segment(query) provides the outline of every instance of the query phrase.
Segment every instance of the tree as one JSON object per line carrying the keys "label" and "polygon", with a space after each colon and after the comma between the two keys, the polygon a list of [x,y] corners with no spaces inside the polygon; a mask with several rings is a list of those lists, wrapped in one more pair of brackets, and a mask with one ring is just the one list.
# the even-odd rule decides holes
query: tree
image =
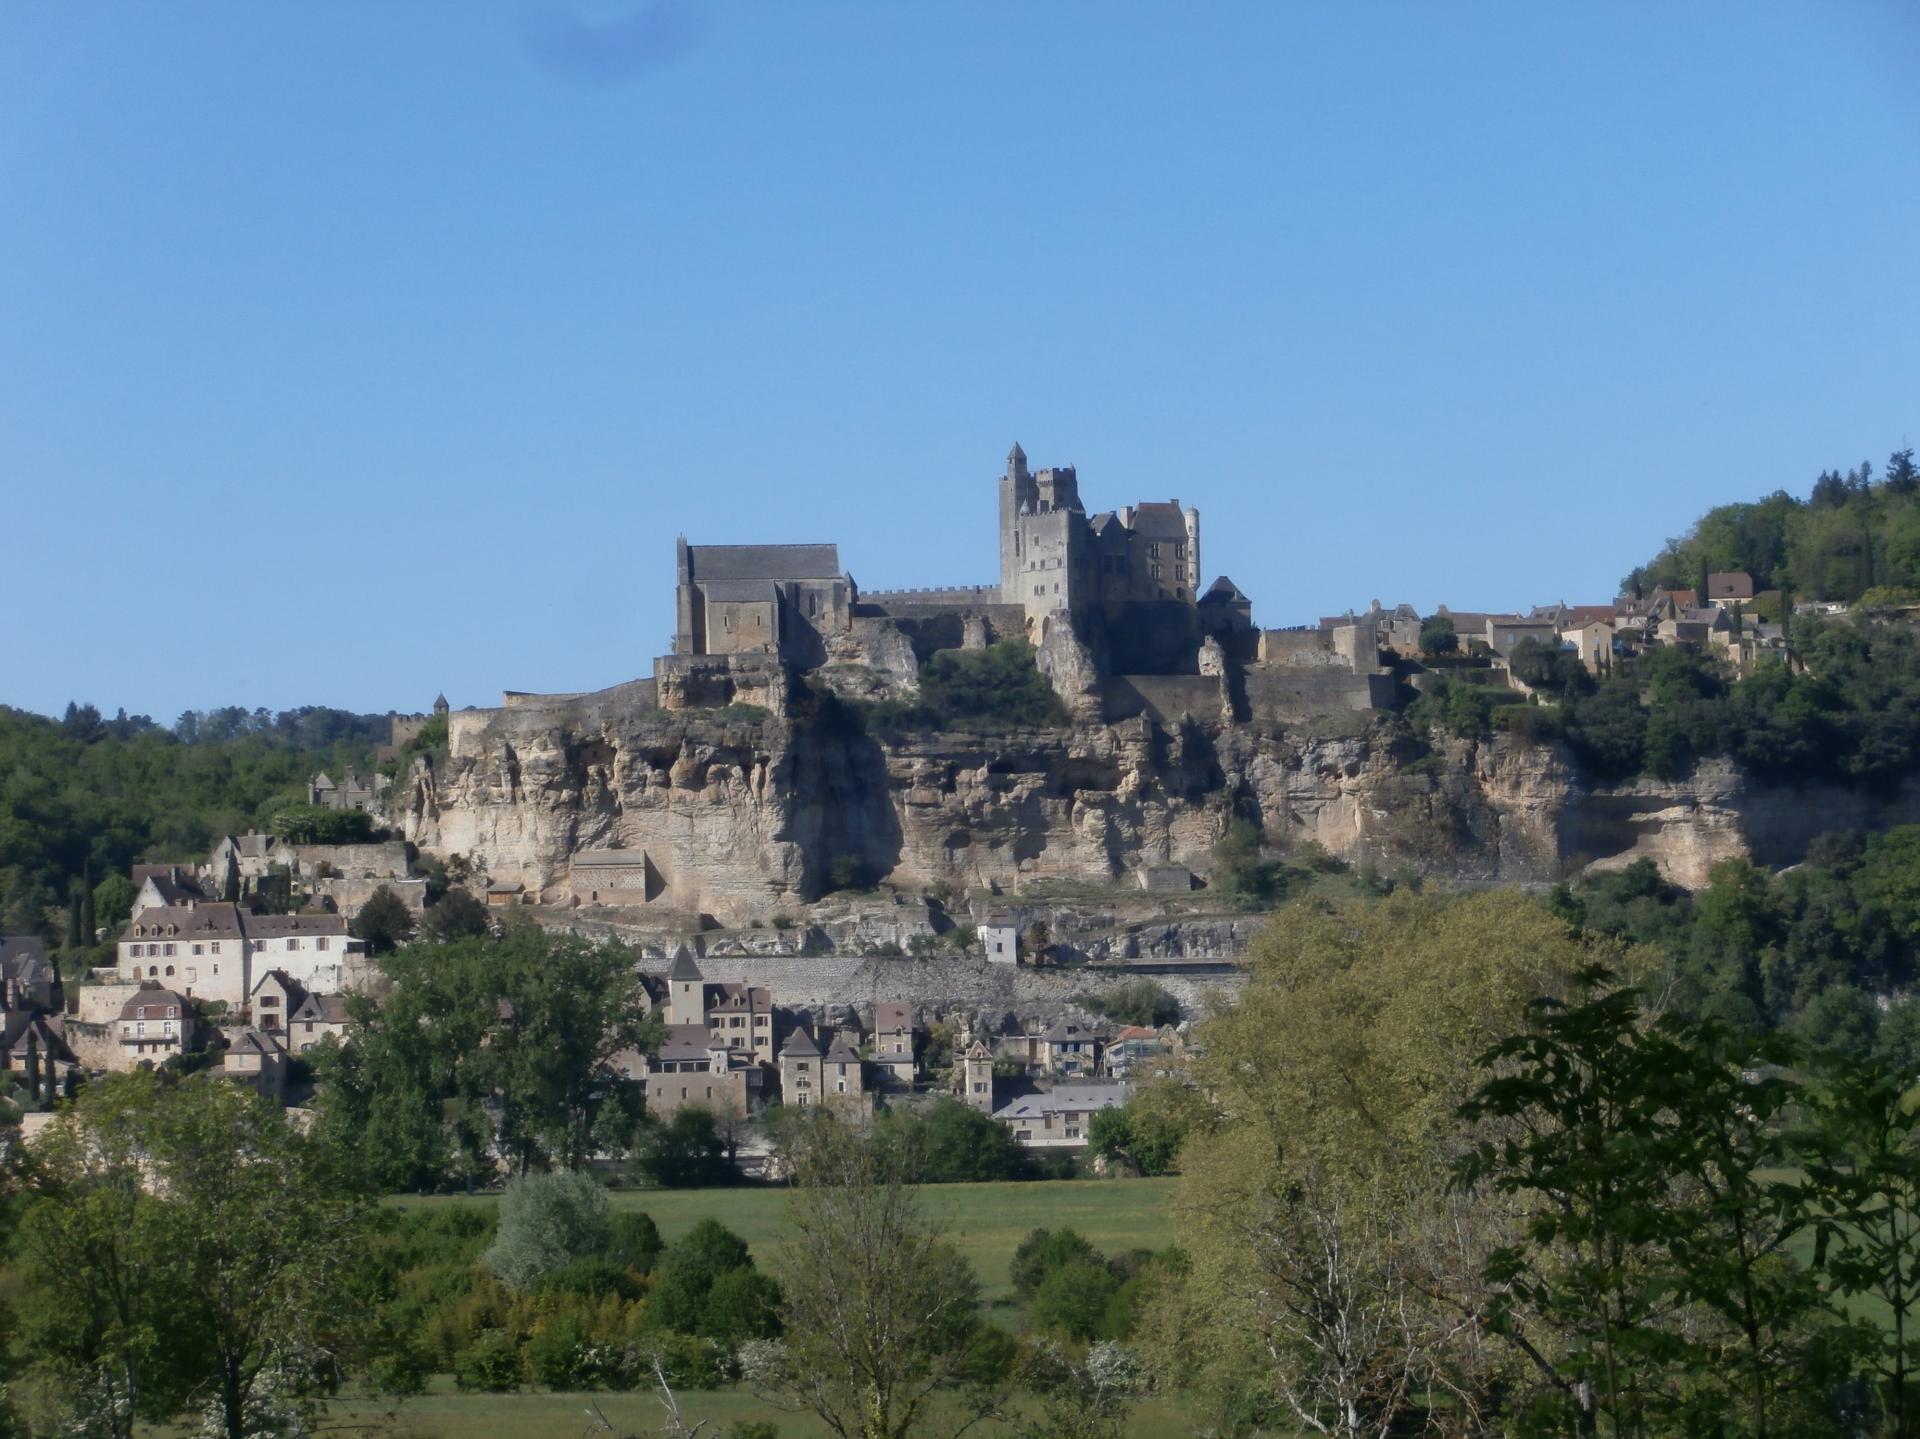
{"label": "tree", "polygon": [[1875,1060],[1843,1055],[1832,1057],[1813,1095],[1813,1121],[1807,1128],[1800,1158],[1805,1171],[1815,1234],[1814,1264],[1837,1295],[1872,1296],[1886,1307],[1887,1323],[1872,1330],[1871,1369],[1878,1380],[1892,1439],[1910,1439],[1920,1428],[1912,1388],[1920,1366],[1920,1125],[1909,1085],[1911,1069],[1897,1069]]}
{"label": "tree", "polygon": [[1090,1242],[1076,1230],[1069,1228],[1053,1230],[1042,1227],[1030,1231],[1017,1247],[1009,1267],[1010,1277],[1017,1297],[1024,1302],[1030,1300],[1041,1283],[1052,1270],[1073,1262],[1098,1260],[1098,1252]]}
{"label": "tree", "polygon": [[495,1173],[502,1154],[522,1173],[544,1168],[582,1169],[614,1128],[625,1130],[638,1108],[637,1086],[614,1068],[614,1055],[657,1042],[658,1023],[644,1017],[642,986],[629,949],[516,927],[499,940],[466,939],[443,945],[415,944],[381,958],[388,994],[380,1004],[350,999],[356,1027],[354,1043],[319,1055],[321,1130],[375,1186],[391,1192],[475,1181]]}
{"label": "tree", "polygon": [[1490,1048],[1483,1061],[1488,1077],[1461,1114],[1498,1126],[1460,1165],[1463,1182],[1529,1200],[1525,1234],[1489,1255],[1484,1274],[1498,1296],[1489,1322],[1527,1353],[1579,1432],[1709,1432],[1781,1433],[1783,1418],[1820,1396],[1835,1372],[1818,1283],[1786,1255],[1810,1219],[1793,1182],[1780,1174],[1789,1160],[1778,1120],[1801,1096],[1783,1068],[1799,1056],[1785,1040],[1755,1041],[1720,1023],[1669,1016],[1647,1023],[1638,994],[1596,967],[1582,977],[1592,996],[1572,1005],[1544,999],[1527,1030]]}
{"label": "tree", "polygon": [[491,932],[492,920],[484,904],[465,888],[451,888],[423,913],[419,928],[420,937],[428,943],[445,943],[461,939],[483,937]]}
{"label": "tree", "polygon": [[1013,1138],[1007,1127],[985,1114],[950,1098],[941,1099],[922,1111],[893,1110],[883,1117],[879,1127],[898,1145],[914,1183],[945,1183],[1019,1179],[1031,1177],[1031,1157]]}
{"label": "tree", "polygon": [[1476,1057],[1518,1023],[1528,1000],[1582,964],[1588,951],[1547,908],[1515,894],[1484,893],[1451,898],[1397,892],[1378,902],[1331,906],[1302,902],[1282,911],[1249,948],[1247,981],[1232,1005],[1197,1028],[1196,1058],[1141,1091],[1191,1111],[1176,1202],[1185,1271],[1166,1275],[1141,1320],[1139,1342],[1163,1378],[1259,1411],[1280,1410],[1311,1432],[1357,1436],[1412,1422],[1425,1396],[1445,1394],[1467,1416],[1494,1402],[1513,1361],[1486,1342],[1479,1322],[1488,1300],[1478,1260],[1506,1235],[1511,1218],[1501,1207],[1469,1203],[1451,1189],[1450,1162],[1460,1143],[1455,1109],[1477,1083]]}
{"label": "tree", "polygon": [[928,1404],[936,1390],[960,1380],[970,1357],[984,1342],[977,1280],[969,1263],[939,1236],[908,1182],[909,1167],[898,1143],[853,1132],[824,1112],[797,1136],[787,1239],[779,1265],[785,1296],[785,1343],[742,1352],[750,1377],[784,1407],[812,1413],[839,1439],[899,1439],[936,1430],[956,1435],[990,1411],[987,1401],[937,1413]]}
{"label": "tree", "polygon": [[738,1175],[728,1159],[719,1121],[711,1110],[699,1105],[682,1105],[662,1124],[649,1125],[637,1161],[642,1172],[651,1183],[664,1188],[687,1188],[710,1187],[731,1182]]}
{"label": "tree", "polygon": [[778,1284],[756,1269],[745,1240],[707,1217],[666,1250],[650,1293],[650,1317],[664,1327],[733,1346],[750,1339],[769,1339],[778,1334],[781,1296]]}
{"label": "tree", "polygon": [[1083,1003],[1095,1014],[1122,1024],[1157,1028],[1178,1023],[1181,1017],[1181,1007],[1178,1001],[1165,987],[1150,979],[1142,978],[1123,983],[1086,998]]}
{"label": "tree", "polygon": [[1450,615],[1433,615],[1422,622],[1419,638],[1420,650],[1430,657],[1453,655],[1460,649],[1455,622]]}
{"label": "tree", "polygon": [[585,1173],[523,1175],[510,1180],[501,1197],[496,1237],[481,1259],[506,1285],[523,1293],[532,1293],[553,1273],[580,1258],[602,1254],[610,1248],[613,1235],[610,1204],[605,1188]]}
{"label": "tree", "polygon": [[249,1090],[206,1075],[173,1082],[150,1071],[96,1080],[52,1123],[37,1152],[42,1180],[24,1239],[40,1297],[31,1346],[64,1377],[90,1422],[117,1436],[129,1435],[135,1415],[169,1419],[195,1400],[205,1400],[208,1427],[233,1439],[255,1435],[264,1416],[284,1413],[310,1394],[315,1378],[340,1361],[355,1335],[351,1265],[367,1216],[323,1151]]}
{"label": "tree", "polygon": [[369,956],[386,954],[406,943],[413,935],[415,924],[412,912],[388,885],[380,885],[371,895],[355,917],[350,927],[351,934],[366,942]]}

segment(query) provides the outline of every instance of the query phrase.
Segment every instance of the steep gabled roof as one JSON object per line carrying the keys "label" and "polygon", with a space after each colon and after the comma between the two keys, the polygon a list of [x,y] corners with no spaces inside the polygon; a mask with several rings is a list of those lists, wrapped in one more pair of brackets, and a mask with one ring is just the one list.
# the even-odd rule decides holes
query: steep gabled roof
{"label": "steep gabled roof", "polygon": [[841,573],[836,544],[776,544],[772,545],[689,545],[688,554],[691,578],[696,583],[732,580],[772,581],[837,578]]}
{"label": "steep gabled roof", "polygon": [[782,1044],[779,1053],[781,1057],[819,1057],[821,1052],[811,1036],[804,1028],[795,1027]]}

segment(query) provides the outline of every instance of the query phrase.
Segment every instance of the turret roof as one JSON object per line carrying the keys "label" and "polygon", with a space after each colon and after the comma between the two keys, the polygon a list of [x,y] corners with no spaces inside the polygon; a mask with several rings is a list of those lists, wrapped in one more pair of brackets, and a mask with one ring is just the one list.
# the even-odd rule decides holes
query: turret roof
{"label": "turret roof", "polygon": [[682,946],[669,972],[669,980],[702,980],[703,976],[690,950]]}
{"label": "turret roof", "polygon": [[779,1051],[782,1056],[817,1057],[821,1052],[805,1028],[796,1027],[789,1035]]}
{"label": "turret roof", "polygon": [[1024,463],[1027,457],[1020,444],[1016,441],[1010,450],[1008,458],[1009,464]]}

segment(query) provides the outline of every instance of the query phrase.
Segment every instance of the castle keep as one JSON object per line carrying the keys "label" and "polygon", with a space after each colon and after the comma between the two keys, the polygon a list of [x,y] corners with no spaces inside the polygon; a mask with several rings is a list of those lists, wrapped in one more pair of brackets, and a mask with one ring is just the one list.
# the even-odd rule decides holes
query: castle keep
{"label": "castle keep", "polygon": [[1245,651],[1251,628],[1251,602],[1224,578],[1202,601],[1198,510],[1175,501],[1141,503],[1088,516],[1072,466],[1031,471],[1024,451],[1015,443],[998,482],[999,583],[941,589],[865,592],[841,569],[835,544],[690,546],[683,538],[677,545],[675,657],[761,656],[810,670],[838,660],[870,663],[871,621],[888,621],[921,660],[934,651],[1020,636],[1040,647],[1057,626],[1067,626],[1100,674],[1199,674],[1201,645],[1210,636]]}

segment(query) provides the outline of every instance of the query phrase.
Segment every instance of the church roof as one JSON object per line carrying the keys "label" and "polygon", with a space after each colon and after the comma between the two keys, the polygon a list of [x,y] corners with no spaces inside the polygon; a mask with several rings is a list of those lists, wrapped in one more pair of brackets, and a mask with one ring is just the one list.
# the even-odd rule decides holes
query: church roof
{"label": "church roof", "polygon": [[780,544],[776,545],[689,545],[688,552],[690,575],[695,582],[722,580],[788,580],[838,577],[841,573],[836,544]]}

